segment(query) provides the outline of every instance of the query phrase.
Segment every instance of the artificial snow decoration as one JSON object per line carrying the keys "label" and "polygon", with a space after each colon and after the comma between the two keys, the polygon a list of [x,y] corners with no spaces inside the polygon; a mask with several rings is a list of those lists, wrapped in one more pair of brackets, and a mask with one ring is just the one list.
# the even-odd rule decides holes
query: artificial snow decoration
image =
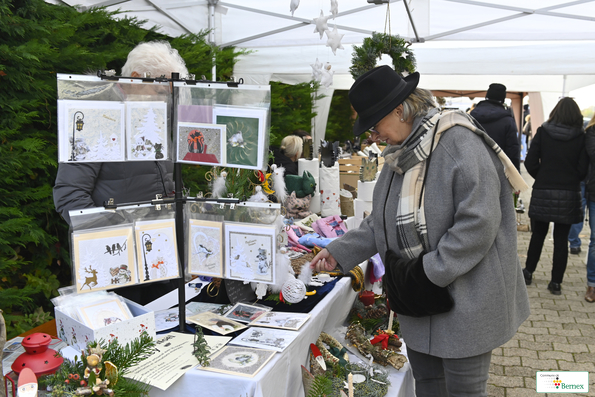
{"label": "artificial snow decoration", "polygon": [[259,202],[264,203],[268,201],[268,197],[263,191],[262,187],[260,186],[256,186],[255,189],[255,194],[252,195],[248,200],[248,201],[253,202]]}
{"label": "artificial snow decoration", "polygon": [[292,279],[295,280],[294,271],[291,265],[291,261],[287,253],[287,249],[284,247],[282,247],[276,256],[277,276],[275,283],[269,286],[271,293],[275,294],[281,292],[283,286],[287,281]]}
{"label": "artificial snow decoration", "polygon": [[226,185],[226,180],[227,172],[223,171],[219,176],[217,176],[213,182],[212,191],[212,196],[215,198],[220,198],[225,196],[227,190]]}
{"label": "artificial snow decoration", "polygon": [[302,265],[298,279],[302,281],[305,285],[310,285],[313,272],[313,270],[310,266],[310,262],[308,261]]}
{"label": "artificial snow decoration", "polygon": [[290,303],[297,303],[301,301],[305,298],[306,294],[306,287],[302,281],[294,278],[291,278],[285,282],[282,287],[281,292],[283,296],[284,300]]}
{"label": "artificial snow decoration", "polygon": [[284,177],[285,173],[285,167],[279,167],[274,164],[271,167],[272,171],[273,187],[275,194],[278,199],[280,203],[284,203],[286,199],[288,194],[286,188]]}
{"label": "artificial snow decoration", "polygon": [[337,0],[331,0],[331,7],[330,11],[333,17],[334,20],[338,12],[338,4]]}
{"label": "artificial snow decoration", "polygon": [[313,80],[318,81],[320,81],[323,64],[316,57],[316,61],[315,63],[310,65],[312,68],[312,74]]}
{"label": "artificial snow decoration", "polygon": [[344,35],[345,34],[339,34],[338,30],[336,25],[335,24],[333,31],[327,30],[324,32],[326,33],[328,38],[327,41],[326,46],[327,46],[331,47],[332,51],[336,56],[336,50],[339,49],[344,49],[344,48],[341,44],[341,40]]}
{"label": "artificial snow decoration", "polygon": [[331,66],[328,62],[323,69],[321,71],[321,80],[320,78],[321,85],[326,86],[324,87],[329,88],[333,83],[333,77],[335,72],[330,70]]}
{"label": "artificial snow decoration", "polygon": [[298,8],[300,0],[291,0],[290,3],[290,10],[293,17],[293,15],[295,10]]}
{"label": "artificial snow decoration", "polygon": [[328,28],[327,20],[331,17],[329,16],[325,16],[323,15],[323,11],[321,9],[320,16],[321,17],[315,18],[313,20],[316,26],[314,32],[314,33],[318,32],[320,35],[320,39],[322,39],[324,32],[329,29]]}

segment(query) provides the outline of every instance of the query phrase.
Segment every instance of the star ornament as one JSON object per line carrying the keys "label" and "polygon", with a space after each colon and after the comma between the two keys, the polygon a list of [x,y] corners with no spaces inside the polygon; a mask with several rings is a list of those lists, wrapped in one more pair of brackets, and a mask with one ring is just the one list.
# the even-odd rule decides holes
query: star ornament
{"label": "star ornament", "polygon": [[407,59],[409,55],[408,53],[404,51],[400,56],[402,58]]}
{"label": "star ornament", "polygon": [[319,81],[320,81],[321,73],[323,66],[322,62],[319,61],[317,57],[315,63],[310,65],[312,68],[312,75],[314,80]]}
{"label": "star ornament", "polygon": [[326,46],[331,47],[332,50],[334,55],[336,55],[336,50],[339,49],[344,49],[344,48],[341,44],[341,39],[343,38],[344,34],[339,34],[339,33],[337,28],[335,24],[333,31],[327,30],[324,32],[326,33],[328,38],[327,41]]}
{"label": "star ornament", "polygon": [[330,11],[332,15],[333,19],[335,19],[335,18],[338,13],[338,1],[336,0],[331,0],[331,7]]}
{"label": "star ornament", "polygon": [[324,16],[323,12],[321,9],[320,16],[321,17],[315,18],[313,20],[316,26],[314,32],[314,33],[318,32],[320,35],[320,39],[322,39],[323,35],[326,30],[328,30],[328,26],[327,22],[330,16]]}

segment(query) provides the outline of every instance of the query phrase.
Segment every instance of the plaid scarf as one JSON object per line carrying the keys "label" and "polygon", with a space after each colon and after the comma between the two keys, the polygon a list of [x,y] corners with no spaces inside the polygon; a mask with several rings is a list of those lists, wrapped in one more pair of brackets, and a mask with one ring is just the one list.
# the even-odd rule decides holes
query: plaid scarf
{"label": "plaid scarf", "polygon": [[504,167],[505,174],[514,191],[523,190],[529,188],[508,157],[494,141],[471,116],[461,111],[450,111],[442,113],[432,110],[421,120],[418,127],[410,136],[403,145],[385,156],[385,161],[396,173],[404,175],[396,218],[397,240],[402,258],[414,259],[424,251],[428,252],[429,246],[424,208],[423,191],[427,159],[436,147],[443,133],[457,125],[461,126],[482,137],[488,147],[494,150]]}

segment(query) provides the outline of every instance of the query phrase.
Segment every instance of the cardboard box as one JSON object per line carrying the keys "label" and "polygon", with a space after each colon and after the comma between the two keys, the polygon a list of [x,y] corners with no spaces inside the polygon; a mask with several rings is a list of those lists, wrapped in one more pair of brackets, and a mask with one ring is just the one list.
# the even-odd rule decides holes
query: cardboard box
{"label": "cardboard box", "polygon": [[[361,160],[366,157],[357,156],[353,156],[348,159],[338,159],[339,164],[340,178],[341,189],[344,189],[343,184],[347,184],[352,186],[357,189],[357,182],[360,177],[360,170],[362,162]],[[378,170],[380,171],[382,169],[385,159],[382,157],[378,157]]]}
{"label": "cardboard box", "polygon": [[89,342],[102,339],[107,343],[117,337],[119,344],[124,345],[139,337],[142,331],[146,331],[151,337],[155,338],[156,333],[154,312],[148,310],[142,306],[122,297],[134,317],[125,321],[114,323],[98,329],[93,329],[63,313],[57,308],[55,308],[56,325],[58,337],[69,345],[79,350],[84,350]]}

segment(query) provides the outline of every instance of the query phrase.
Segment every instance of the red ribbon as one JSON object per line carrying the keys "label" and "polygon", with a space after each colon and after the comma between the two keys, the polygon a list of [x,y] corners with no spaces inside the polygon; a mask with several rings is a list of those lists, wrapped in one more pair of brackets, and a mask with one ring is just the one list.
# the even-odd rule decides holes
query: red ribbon
{"label": "red ribbon", "polygon": [[385,349],[387,349],[390,336],[387,334],[381,334],[376,336],[370,341],[372,345],[374,345],[380,343],[382,344],[382,348]]}

